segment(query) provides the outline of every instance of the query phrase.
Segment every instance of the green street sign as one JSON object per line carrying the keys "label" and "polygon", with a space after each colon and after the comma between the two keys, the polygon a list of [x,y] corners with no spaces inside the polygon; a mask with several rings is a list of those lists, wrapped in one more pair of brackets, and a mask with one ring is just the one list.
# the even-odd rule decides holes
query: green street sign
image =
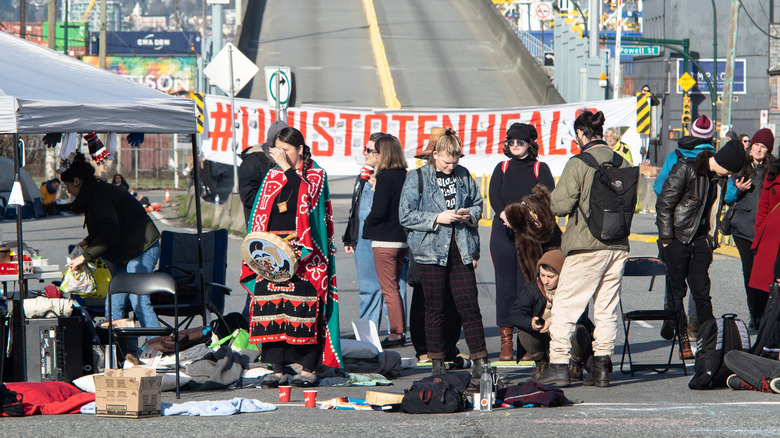
{"label": "green street sign", "polygon": [[647,56],[658,55],[660,54],[660,46],[621,46],[620,51],[621,55]]}

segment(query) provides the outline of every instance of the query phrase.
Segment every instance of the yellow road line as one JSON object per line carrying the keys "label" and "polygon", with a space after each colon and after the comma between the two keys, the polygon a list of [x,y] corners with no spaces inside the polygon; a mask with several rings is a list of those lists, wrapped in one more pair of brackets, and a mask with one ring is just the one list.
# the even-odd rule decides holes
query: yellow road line
{"label": "yellow road line", "polygon": [[[634,241],[650,243],[655,243],[658,239],[658,235],[636,234],[633,233],[629,235],[629,241]],[[731,245],[722,245],[714,251],[715,253],[732,257],[739,258],[739,254],[737,248]],[[489,227],[492,225],[492,220],[486,219],[481,219],[478,225]],[[565,227],[561,227],[562,230],[565,230]]]}
{"label": "yellow road line", "polygon": [[393,109],[400,109],[401,105],[397,97],[386,54],[384,45],[379,30],[376,14],[372,0],[363,0],[364,7],[369,26],[369,32],[373,51],[378,70],[381,88],[386,107]]}

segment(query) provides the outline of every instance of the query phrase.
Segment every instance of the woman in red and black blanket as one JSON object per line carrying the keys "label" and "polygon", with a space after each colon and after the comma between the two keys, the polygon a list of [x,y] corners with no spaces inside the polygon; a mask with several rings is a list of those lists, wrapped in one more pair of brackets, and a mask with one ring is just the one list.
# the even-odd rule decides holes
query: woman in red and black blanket
{"label": "woman in red and black blanket", "polygon": [[301,259],[295,277],[286,282],[276,283],[260,278],[244,263],[240,282],[253,297],[250,316],[250,342],[258,344],[262,354],[261,361],[273,365],[273,373],[266,376],[262,384],[266,388],[277,387],[284,377],[282,371],[285,365],[292,363],[300,364],[303,370],[291,381],[292,386],[317,386],[316,368],[321,364],[332,367],[341,367],[338,309],[335,270],[335,251],[332,213],[326,172],[312,160],[310,149],[300,131],[294,128],[284,128],[277,135],[269,154],[277,166],[269,171],[257,196],[248,227],[248,232],[269,231],[283,238],[294,235],[290,243]]}

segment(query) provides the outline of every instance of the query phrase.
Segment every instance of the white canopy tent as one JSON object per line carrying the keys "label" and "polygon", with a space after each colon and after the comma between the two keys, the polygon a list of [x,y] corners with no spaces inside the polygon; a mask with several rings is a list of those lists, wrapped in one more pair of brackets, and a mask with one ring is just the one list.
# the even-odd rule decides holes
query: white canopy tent
{"label": "white canopy tent", "polygon": [[176,98],[25,40],[0,31],[0,59],[2,63],[0,70],[0,133],[23,133],[28,134],[56,132],[108,132],[177,133],[196,133],[195,104],[191,99]]}
{"label": "white canopy tent", "polygon": [[[197,229],[199,240],[201,289],[206,304],[203,266],[203,258],[198,165],[198,152],[195,136],[197,125],[195,102],[190,99],[173,97],[25,40],[0,31],[0,134],[39,134],[62,132],[172,133],[191,134],[196,196]],[[14,354],[25,355],[22,321],[21,298],[27,297],[20,261],[19,266],[20,293],[14,303],[14,331],[19,349],[14,348]],[[17,213],[17,251],[22,254],[22,226],[21,215]],[[16,141],[15,151],[16,177],[18,182],[21,149]],[[15,375],[26,375],[26,361],[22,360],[22,367],[16,366]],[[207,318],[208,311],[204,304],[203,317]]]}

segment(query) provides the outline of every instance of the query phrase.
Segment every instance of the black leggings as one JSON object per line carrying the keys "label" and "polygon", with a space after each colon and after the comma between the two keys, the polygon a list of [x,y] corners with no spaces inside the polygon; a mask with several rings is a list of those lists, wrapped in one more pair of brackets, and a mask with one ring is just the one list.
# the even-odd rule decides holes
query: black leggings
{"label": "black leggings", "polygon": [[767,303],[768,297],[768,293],[754,288],[749,287],[749,281],[755,254],[751,248],[753,242],[738,237],[734,237],[734,241],[739,253],[742,264],[743,279],[747,298],[747,304],[751,318],[756,322],[761,318]]}

